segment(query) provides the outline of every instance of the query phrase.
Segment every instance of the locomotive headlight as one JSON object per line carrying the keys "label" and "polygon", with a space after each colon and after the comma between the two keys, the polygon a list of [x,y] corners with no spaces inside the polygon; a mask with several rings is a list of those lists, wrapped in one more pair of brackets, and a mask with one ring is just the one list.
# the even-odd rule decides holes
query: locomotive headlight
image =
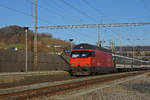
{"label": "locomotive headlight", "polygon": [[76,66],[73,64],[71,64],[71,66]]}
{"label": "locomotive headlight", "polygon": [[85,64],[84,66],[89,66],[89,64]]}

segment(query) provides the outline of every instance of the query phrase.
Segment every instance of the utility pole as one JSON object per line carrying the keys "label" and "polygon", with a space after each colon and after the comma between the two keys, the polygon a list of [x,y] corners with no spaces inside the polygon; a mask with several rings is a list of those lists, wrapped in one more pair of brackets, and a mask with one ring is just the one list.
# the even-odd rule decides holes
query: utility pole
{"label": "utility pole", "polygon": [[25,72],[29,71],[28,70],[28,38],[27,40],[28,32],[28,27],[24,27],[25,31]]}
{"label": "utility pole", "polygon": [[120,43],[120,55],[122,53],[122,49],[121,42],[120,29],[120,25],[118,25],[118,36]]}
{"label": "utility pole", "polygon": [[98,24],[98,46],[101,46],[100,37],[100,24]]}
{"label": "utility pole", "polygon": [[35,25],[34,29],[35,27],[34,40],[34,65],[33,70],[36,71],[37,71],[38,67],[37,54],[37,0],[35,0]]}

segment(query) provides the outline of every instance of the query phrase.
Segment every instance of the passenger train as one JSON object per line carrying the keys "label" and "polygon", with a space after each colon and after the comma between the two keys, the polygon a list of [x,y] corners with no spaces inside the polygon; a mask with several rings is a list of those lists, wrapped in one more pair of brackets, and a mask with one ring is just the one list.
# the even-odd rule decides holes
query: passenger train
{"label": "passenger train", "polygon": [[83,44],[76,45],[72,50],[70,57],[70,69],[69,71],[71,76],[78,75],[92,75],[102,73],[116,72],[121,71],[129,71],[136,70],[149,69],[149,66],[147,65],[150,65],[149,61],[145,61],[129,57],[118,55],[114,53],[113,53],[109,50],[102,47],[95,46],[90,44],[82,43]]}

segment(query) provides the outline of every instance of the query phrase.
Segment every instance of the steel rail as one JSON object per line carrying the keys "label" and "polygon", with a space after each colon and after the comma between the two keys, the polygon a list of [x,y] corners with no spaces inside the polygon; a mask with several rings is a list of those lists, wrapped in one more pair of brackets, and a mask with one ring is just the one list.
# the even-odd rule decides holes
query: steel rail
{"label": "steel rail", "polygon": [[111,81],[123,78],[131,77],[143,74],[143,73],[150,72],[148,71],[140,71],[136,72],[130,73],[115,75],[116,76],[108,76],[104,78],[102,77],[93,79],[83,80],[78,81],[74,82],[71,82],[69,83],[56,85],[43,88],[36,89],[23,91],[21,92],[12,93],[0,95],[0,99],[7,100],[7,99],[20,100],[26,100],[31,98],[35,98],[44,96],[48,96],[49,97],[57,94],[62,92],[76,89],[81,89],[81,88],[89,86],[98,84]]}

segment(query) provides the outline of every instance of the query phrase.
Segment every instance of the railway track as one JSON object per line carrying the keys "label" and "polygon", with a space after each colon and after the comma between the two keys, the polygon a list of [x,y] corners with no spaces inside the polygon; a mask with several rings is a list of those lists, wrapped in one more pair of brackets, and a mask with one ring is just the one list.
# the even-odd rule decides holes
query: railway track
{"label": "railway track", "polygon": [[140,71],[136,72],[122,73],[115,75],[102,77],[94,76],[97,78],[89,78],[81,80],[70,81],[50,86],[43,88],[34,89],[22,91],[20,92],[16,92],[5,94],[1,94],[0,96],[0,100],[26,100],[40,97],[45,96],[49,97],[57,94],[60,94],[61,92],[74,90],[75,89],[83,89],[81,88],[85,87],[98,84],[111,81],[123,78],[124,78],[140,75],[148,72],[150,71]]}

